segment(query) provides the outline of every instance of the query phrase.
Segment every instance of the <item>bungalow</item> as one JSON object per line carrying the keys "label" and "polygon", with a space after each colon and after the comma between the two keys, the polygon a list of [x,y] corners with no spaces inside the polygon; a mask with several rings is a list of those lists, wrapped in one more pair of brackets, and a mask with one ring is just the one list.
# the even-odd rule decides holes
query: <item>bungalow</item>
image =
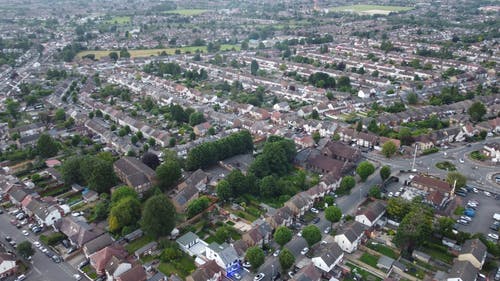
{"label": "bungalow", "polygon": [[322,154],[331,158],[342,161],[347,161],[351,163],[356,163],[361,157],[361,153],[358,148],[354,148],[344,143],[333,141],[329,141],[324,147],[321,151]]}
{"label": "bungalow", "polygon": [[453,264],[453,265],[447,277],[446,281],[476,281],[477,279],[478,274],[479,270],[475,267],[468,261],[458,261]]}
{"label": "bungalow", "polygon": [[463,245],[460,253],[458,257],[458,261],[469,261],[476,269],[480,270],[484,264],[487,254],[487,248],[480,240],[476,238],[477,239],[471,239],[466,241]]}
{"label": "bungalow", "polygon": [[422,175],[416,175],[412,180],[410,184],[414,187],[423,191],[427,194],[423,201],[438,209],[443,207],[452,199],[454,192],[455,188],[451,185],[445,181],[439,179],[426,176]]}
{"label": "bungalow", "polygon": [[18,269],[16,260],[15,256],[12,255],[7,253],[0,253],[0,279],[15,275]]}
{"label": "bungalow", "polygon": [[339,160],[333,159],[327,156],[321,155],[317,155],[317,156],[309,158],[306,163],[306,168],[318,173],[325,174],[332,172],[336,172],[338,171],[341,173],[345,171],[346,169],[346,162]]}
{"label": "bungalow", "polygon": [[334,240],[340,247],[344,251],[348,253],[354,252],[358,247],[362,241],[364,234],[365,229],[364,225],[356,221],[350,224],[345,226],[336,236],[335,234]]}
{"label": "bungalow", "polygon": [[226,243],[220,244],[214,242],[206,247],[206,258],[210,260],[214,260],[220,267],[224,269],[226,276],[231,276],[232,273],[240,270],[241,264],[241,259],[234,248],[230,245]]}
{"label": "bungalow", "polygon": [[371,203],[367,206],[361,209],[358,213],[355,218],[355,221],[359,222],[367,226],[368,227],[373,227],[380,218],[385,214],[386,208],[384,204],[380,201],[378,200],[376,201]]}
{"label": "bungalow", "polygon": [[319,254],[312,258],[312,263],[318,268],[328,273],[338,264],[343,260],[344,254],[342,250],[337,243],[330,243],[321,248],[321,252]]}

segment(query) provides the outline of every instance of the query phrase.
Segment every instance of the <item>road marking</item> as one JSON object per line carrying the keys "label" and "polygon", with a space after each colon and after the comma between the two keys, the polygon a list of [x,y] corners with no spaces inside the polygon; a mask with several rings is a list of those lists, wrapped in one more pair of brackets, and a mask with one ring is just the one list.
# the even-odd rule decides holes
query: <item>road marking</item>
{"label": "road marking", "polygon": [[44,275],[42,273],[37,267],[33,266],[33,269],[40,275]]}

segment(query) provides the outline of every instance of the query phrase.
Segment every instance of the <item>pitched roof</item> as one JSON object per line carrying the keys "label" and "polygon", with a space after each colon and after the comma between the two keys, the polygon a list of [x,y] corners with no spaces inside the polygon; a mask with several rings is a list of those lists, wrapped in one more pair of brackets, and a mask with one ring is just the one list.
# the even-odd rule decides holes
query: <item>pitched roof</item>
{"label": "pitched roof", "polygon": [[173,199],[178,205],[182,206],[186,205],[189,201],[193,199],[199,191],[196,187],[191,185],[187,185],[176,195],[175,196]]}
{"label": "pitched roof", "polygon": [[354,221],[349,225],[344,227],[344,228],[338,235],[344,234],[349,241],[352,242],[356,241],[358,238],[362,236],[364,232],[364,225],[356,221]]}
{"label": "pitched roof", "polygon": [[468,261],[456,261],[451,269],[449,275],[448,273],[448,278],[459,278],[463,281],[475,281],[477,278],[478,270]]}
{"label": "pitched roof", "polygon": [[121,248],[116,247],[118,246],[108,246],[104,248],[93,254],[89,257],[90,261],[94,268],[98,273],[102,273],[110,260],[114,256],[115,256],[122,259],[126,257],[126,252]]}
{"label": "pitched roof", "polygon": [[147,277],[146,273],[144,269],[141,265],[136,265],[124,273],[123,273],[117,277],[117,281],[146,281]]}
{"label": "pitched roof", "polygon": [[481,262],[485,256],[487,252],[487,248],[484,244],[483,242],[476,238],[477,239],[472,239],[466,240],[462,247],[460,255],[469,253],[473,255],[477,260]]}
{"label": "pitched roof", "polygon": [[90,255],[113,243],[113,239],[112,238],[108,233],[104,233],[104,234],[88,242],[84,245],[84,250],[87,255]]}
{"label": "pitched roof", "polygon": [[187,233],[177,239],[176,242],[180,244],[185,246],[192,242],[200,238],[195,234],[192,232],[187,232]]}
{"label": "pitched roof", "polygon": [[445,181],[430,177],[429,177],[422,175],[416,175],[412,180],[413,183],[427,187],[427,188],[436,189],[442,192],[451,192],[452,188],[450,184]]}
{"label": "pitched roof", "polygon": [[77,220],[76,218],[69,216],[71,217],[65,217],[61,220],[59,230],[67,236],[74,243],[80,246],[92,240],[101,235],[104,231],[95,228],[83,221]]}
{"label": "pitched roof", "polygon": [[323,249],[321,254],[320,257],[328,266],[331,266],[339,257],[343,255],[343,251],[337,243],[329,243],[325,247],[321,248]]}
{"label": "pitched roof", "polygon": [[360,211],[359,215],[364,215],[372,222],[385,212],[386,208],[384,204],[380,201],[376,200],[378,201],[373,202],[367,206],[367,207]]}
{"label": "pitched roof", "polygon": [[299,270],[292,280],[299,281],[318,281],[320,280],[322,275],[320,271],[314,266],[315,265],[311,263]]}

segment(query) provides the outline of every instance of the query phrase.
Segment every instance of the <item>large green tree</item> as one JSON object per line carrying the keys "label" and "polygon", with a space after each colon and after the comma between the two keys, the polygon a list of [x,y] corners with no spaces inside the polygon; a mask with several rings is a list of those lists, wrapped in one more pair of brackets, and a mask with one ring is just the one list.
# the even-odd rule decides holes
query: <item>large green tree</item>
{"label": "large green tree", "polygon": [[393,141],[388,141],[384,143],[382,147],[382,153],[386,158],[390,158],[391,157],[396,153],[397,149],[396,143],[395,145]]}
{"label": "large green tree", "polygon": [[467,178],[463,175],[457,172],[449,172],[446,179],[449,184],[453,186],[455,183],[456,181],[456,186],[454,187],[458,188],[465,187],[465,186],[467,182]]}
{"label": "large green tree", "polygon": [[228,181],[226,180],[222,180],[217,184],[216,189],[217,195],[220,200],[224,202],[230,200],[228,199],[232,198],[233,194],[231,187]]}
{"label": "large green tree", "polygon": [[342,216],[342,211],[336,206],[329,206],[329,207],[325,209],[325,218],[333,224],[334,223],[340,221],[340,220]]}
{"label": "large green tree", "polygon": [[386,165],[381,168],[379,174],[380,172],[380,176],[382,180],[383,181],[384,181],[388,179],[391,173],[391,169],[390,167]]}
{"label": "large green tree", "polygon": [[251,265],[254,270],[258,269],[264,262],[265,258],[265,256],[264,251],[259,247],[256,246],[248,248],[246,253],[245,258]]}
{"label": "large green tree", "polygon": [[282,270],[286,271],[288,269],[293,265],[295,261],[295,259],[294,255],[286,248],[282,250],[279,255],[279,260]]}
{"label": "large green tree", "polygon": [[181,172],[181,168],[177,160],[169,159],[162,164],[156,168],[156,175],[159,187],[164,191],[169,190],[174,187],[177,182],[181,177],[182,173]]}
{"label": "large green tree", "polygon": [[17,245],[17,251],[19,255],[25,258],[27,258],[35,254],[35,250],[33,249],[32,244],[28,241],[23,241]]}
{"label": "large green tree", "polygon": [[82,175],[85,180],[88,187],[93,190],[99,193],[105,192],[109,192],[110,188],[114,186],[117,180],[113,168],[112,163],[95,156],[88,156],[84,157],[80,167],[80,171]]}
{"label": "large green tree", "polygon": [[487,112],[486,108],[484,104],[478,101],[469,106],[468,113],[470,115],[470,119],[474,122],[476,122],[481,121],[483,117],[486,113]]}
{"label": "large green tree", "polygon": [[398,221],[401,221],[406,215],[410,210],[411,207],[410,203],[402,198],[399,197],[389,198],[388,203],[386,209],[389,217]]}
{"label": "large green tree", "polygon": [[51,136],[47,134],[42,134],[37,141],[37,143],[36,147],[41,157],[46,158],[56,156],[59,149],[59,146]]}
{"label": "large green tree", "polygon": [[130,197],[126,197],[114,205],[111,209],[110,214],[108,219],[109,227],[110,232],[118,233],[126,226],[132,226],[136,225],[139,220],[141,216],[141,206],[140,202],[136,198]]}
{"label": "large green tree", "polygon": [[319,228],[317,226],[313,225],[309,225],[305,227],[304,227],[302,231],[302,236],[306,241],[310,247],[321,240],[321,232]]}
{"label": "large green tree", "polygon": [[351,189],[355,186],[356,182],[353,176],[344,176],[341,181],[338,189],[338,193],[342,193],[341,194],[345,193],[349,193]]}
{"label": "large green tree", "polygon": [[113,206],[117,204],[122,200],[125,198],[130,197],[135,198],[133,199],[139,200],[139,197],[137,193],[132,187],[126,186],[120,186],[114,190],[111,196],[111,205]]}
{"label": "large green tree", "polygon": [[145,203],[140,223],[142,228],[146,233],[151,235],[155,237],[159,237],[169,235],[174,228],[175,224],[176,212],[174,207],[170,200],[163,194],[159,194],[149,198]]}
{"label": "large green tree", "polygon": [[259,65],[257,61],[256,60],[252,60],[251,63],[250,68],[251,74],[255,76],[256,75],[257,75],[259,69]]}
{"label": "large green tree", "polygon": [[188,217],[192,217],[200,213],[206,209],[209,205],[210,204],[210,200],[205,196],[203,196],[190,202],[187,207],[187,213]]}
{"label": "large green tree", "polygon": [[367,161],[364,161],[360,163],[356,169],[356,172],[360,177],[363,182],[372,174],[374,173],[375,169],[374,165],[371,163]]}
{"label": "large green tree", "polygon": [[413,210],[404,217],[399,226],[394,241],[400,248],[402,251],[406,251],[406,253],[411,253],[416,246],[421,245],[421,243],[431,237],[432,231],[432,215],[427,209],[423,208],[413,208]]}
{"label": "large green tree", "polygon": [[284,226],[281,226],[277,228],[274,234],[274,241],[282,247],[291,240],[292,236],[292,232],[288,227]]}

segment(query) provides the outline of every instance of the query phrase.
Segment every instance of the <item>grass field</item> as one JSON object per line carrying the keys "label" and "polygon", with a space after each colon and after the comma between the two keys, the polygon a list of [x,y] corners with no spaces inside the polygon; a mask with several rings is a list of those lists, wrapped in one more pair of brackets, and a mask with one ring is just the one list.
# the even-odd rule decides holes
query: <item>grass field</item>
{"label": "grass field", "polygon": [[131,17],[129,16],[118,16],[111,18],[112,19],[106,21],[107,24],[127,24],[131,22]]}
{"label": "grass field", "polygon": [[177,10],[172,10],[166,11],[163,13],[172,14],[177,14],[185,16],[192,16],[201,14],[206,12],[209,10],[199,9],[175,9]]}
{"label": "grass field", "polygon": [[[186,47],[172,48],[152,49],[128,50],[132,58],[133,57],[142,57],[157,56],[164,51],[169,55],[175,54],[175,50],[180,50],[182,54],[187,52],[194,53],[198,50],[206,53],[206,46],[188,46]],[[83,51],[77,54],[77,57],[80,58],[86,55],[90,54],[94,54],[96,59],[100,59],[100,58],[108,56],[113,50],[86,50],[88,51]],[[240,45],[223,44],[221,47],[221,51],[229,51],[233,49],[239,51],[240,49]]]}
{"label": "grass field", "polygon": [[342,6],[330,8],[330,11],[335,12],[351,12],[361,14],[367,14],[371,15],[378,14],[387,15],[392,12],[399,12],[408,11],[413,9],[413,7],[395,6],[373,5],[363,5],[359,4],[361,5]]}

